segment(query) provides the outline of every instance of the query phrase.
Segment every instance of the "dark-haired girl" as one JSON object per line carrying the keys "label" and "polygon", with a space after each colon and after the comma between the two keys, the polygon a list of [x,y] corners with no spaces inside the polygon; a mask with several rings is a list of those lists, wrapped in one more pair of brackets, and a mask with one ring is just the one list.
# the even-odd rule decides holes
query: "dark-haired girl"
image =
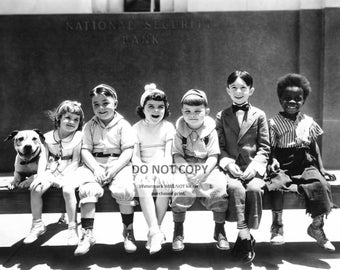
{"label": "dark-haired girl", "polygon": [[[163,232],[161,230],[161,225],[167,210],[172,188],[172,175],[171,170],[172,158],[171,147],[175,130],[173,125],[165,119],[169,114],[169,106],[166,94],[161,90],[157,89],[155,84],[149,84],[145,86],[145,90],[140,99],[140,104],[137,108],[137,113],[142,119],[133,126],[138,139],[132,160],[136,172],[135,181],[135,185],[138,192],[140,204],[149,229],[148,234],[148,240],[145,247],[149,249],[150,255],[160,251],[165,239]],[[154,201],[153,197],[154,193],[156,197]]]}

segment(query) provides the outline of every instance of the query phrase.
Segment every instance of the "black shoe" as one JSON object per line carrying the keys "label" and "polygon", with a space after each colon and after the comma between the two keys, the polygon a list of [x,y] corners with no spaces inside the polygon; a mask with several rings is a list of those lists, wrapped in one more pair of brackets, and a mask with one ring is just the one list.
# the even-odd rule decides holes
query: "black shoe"
{"label": "black shoe", "polygon": [[242,238],[238,237],[231,252],[231,255],[236,258],[240,259],[243,263],[250,263],[254,260],[255,256],[255,254],[254,247],[256,242],[252,235],[250,240],[246,239],[241,240],[241,239]]}

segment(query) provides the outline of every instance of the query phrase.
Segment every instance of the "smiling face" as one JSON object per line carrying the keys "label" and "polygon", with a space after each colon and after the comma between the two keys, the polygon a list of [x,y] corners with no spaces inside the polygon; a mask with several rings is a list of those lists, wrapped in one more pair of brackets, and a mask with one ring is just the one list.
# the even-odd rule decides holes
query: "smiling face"
{"label": "smiling face", "polygon": [[42,145],[39,134],[35,131],[31,130],[23,130],[16,133],[13,138],[14,142],[14,147],[21,159],[28,161],[34,158],[38,153]]}
{"label": "smiling face", "polygon": [[305,101],[303,93],[303,90],[299,87],[294,86],[290,86],[285,89],[282,93],[282,94],[279,98],[280,103],[284,111],[285,112],[290,115],[293,115],[299,112]]}
{"label": "smiling face", "polygon": [[239,76],[233,83],[229,84],[226,90],[229,95],[234,103],[240,105],[245,103],[248,102],[249,97],[252,95],[255,89],[254,88],[247,85],[244,80],[242,80]]}
{"label": "smiling face", "polygon": [[62,115],[60,121],[60,125],[59,130],[60,128],[60,134],[64,137],[66,137],[77,130],[79,126],[80,120],[80,116],[74,113],[66,112],[66,113]]}
{"label": "smiling face", "polygon": [[115,98],[106,96],[102,94],[97,94],[92,97],[92,106],[94,114],[106,125],[114,118],[116,107],[117,109],[117,101]]}
{"label": "smiling face", "polygon": [[145,120],[149,123],[157,124],[158,123],[164,118],[165,110],[165,106],[164,101],[159,101],[153,100],[151,99],[146,102],[144,106],[143,111],[145,115]]}
{"label": "smiling face", "polygon": [[193,129],[197,129],[202,126],[205,117],[208,113],[208,109],[203,105],[195,106],[191,105],[183,104],[182,109],[181,111],[185,121],[190,128]]}

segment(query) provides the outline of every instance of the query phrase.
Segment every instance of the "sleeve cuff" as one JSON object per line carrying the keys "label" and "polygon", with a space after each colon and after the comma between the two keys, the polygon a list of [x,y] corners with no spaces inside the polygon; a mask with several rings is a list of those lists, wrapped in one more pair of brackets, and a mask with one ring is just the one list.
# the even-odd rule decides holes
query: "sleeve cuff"
{"label": "sleeve cuff", "polygon": [[226,171],[227,170],[226,167],[231,163],[235,163],[235,160],[230,158],[225,157],[221,159],[219,163],[219,165],[222,169]]}

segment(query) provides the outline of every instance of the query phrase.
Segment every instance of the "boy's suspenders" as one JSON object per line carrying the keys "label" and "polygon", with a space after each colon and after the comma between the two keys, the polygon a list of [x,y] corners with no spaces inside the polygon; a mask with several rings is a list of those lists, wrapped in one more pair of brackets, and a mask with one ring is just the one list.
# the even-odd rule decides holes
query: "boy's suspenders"
{"label": "boy's suspenders", "polygon": [[[187,147],[187,137],[182,136],[182,144],[183,150],[185,153],[185,151]],[[207,136],[203,138],[203,140],[206,146],[207,146],[207,145],[209,142],[209,135],[207,135]]]}

